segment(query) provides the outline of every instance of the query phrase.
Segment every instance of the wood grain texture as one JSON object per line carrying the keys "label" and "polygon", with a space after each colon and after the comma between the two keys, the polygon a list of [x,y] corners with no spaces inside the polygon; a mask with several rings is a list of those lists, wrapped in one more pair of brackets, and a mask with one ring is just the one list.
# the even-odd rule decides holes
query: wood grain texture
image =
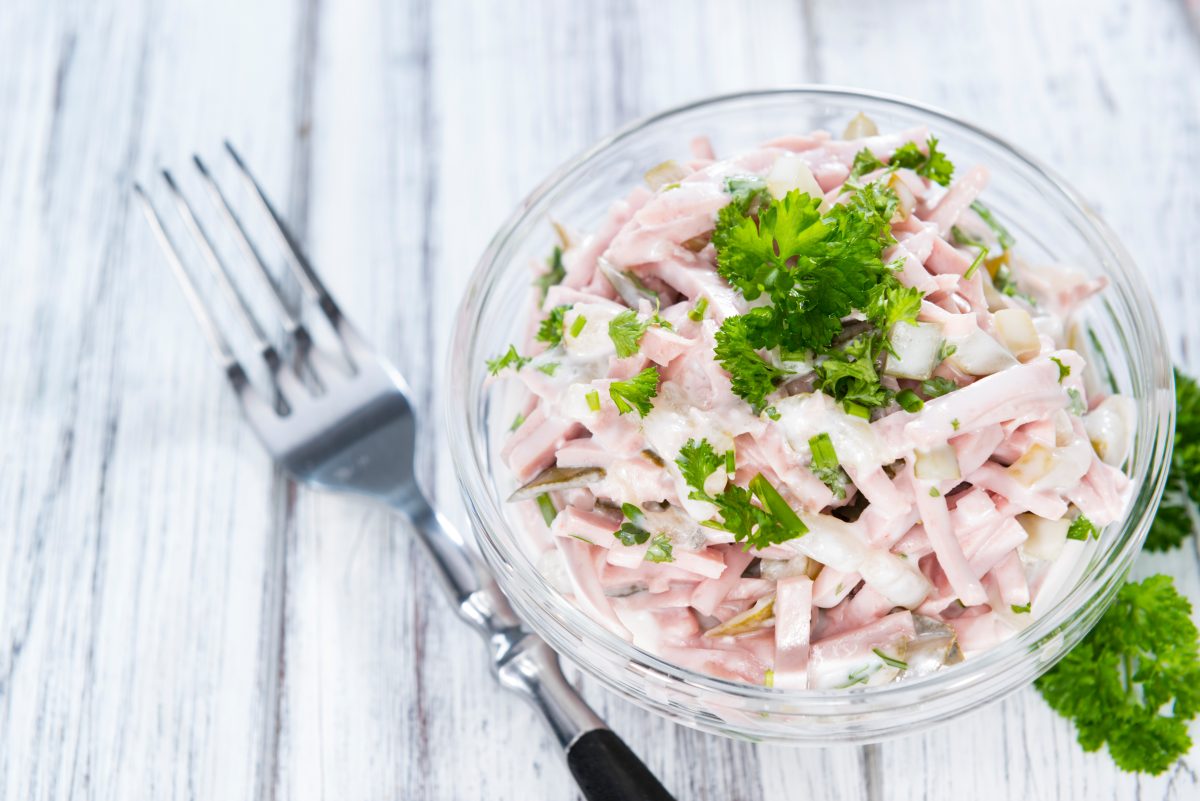
{"label": "wood grain texture", "polygon": [[[807,2],[535,2],[328,0],[78,2],[9,0],[0,14],[0,286],[0,433],[9,452],[0,491],[0,798],[520,799],[572,797],[568,775],[530,710],[493,689],[480,646],[442,603],[400,523],[357,503],[296,488],[272,470],[229,399],[128,195],[129,184],[234,139],[290,216],[343,306],[408,376],[429,419],[440,423],[447,335],[459,294],[494,228],[549,170],[609,130],[647,112],[716,92],[813,80],[872,88],[932,102],[988,127],[1058,167],[1107,218],[1143,267],[1177,358],[1200,369],[1199,290],[1190,230],[1199,216],[1200,48],[1180,2],[943,3]],[[736,742],[681,729],[619,701],[580,678],[585,695],[682,799],[1190,799],[1200,795],[1195,753],[1162,778],[1129,777],[1076,747],[1072,731],[1029,690],[927,734],[870,747],[798,751]],[[451,468],[431,425],[421,455],[427,485],[456,521],[464,523]],[[1169,571],[1200,601],[1200,566],[1194,549],[1142,561],[1139,572]]]}

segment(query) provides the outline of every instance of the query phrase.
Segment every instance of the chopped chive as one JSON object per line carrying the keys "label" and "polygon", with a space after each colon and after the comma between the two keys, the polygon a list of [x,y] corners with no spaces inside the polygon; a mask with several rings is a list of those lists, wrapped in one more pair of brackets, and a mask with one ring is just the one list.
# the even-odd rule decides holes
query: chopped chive
{"label": "chopped chive", "polygon": [[909,665],[905,662],[888,655],[878,648],[873,648],[873,653],[881,659],[888,666],[902,670],[907,670]]}
{"label": "chopped chive", "polygon": [[1027,603],[1022,606],[1015,605],[1011,605],[1011,609],[1014,614],[1026,614],[1030,613],[1031,609],[1031,603]]}
{"label": "chopped chive", "polygon": [[692,309],[687,314],[688,318],[694,321],[698,322],[704,317],[708,304],[708,299],[702,295]]}
{"label": "chopped chive", "polygon": [[1067,534],[1067,538],[1075,540],[1085,541],[1092,537],[1098,538],[1099,534],[1094,524],[1085,516],[1081,514],[1071,522]]}
{"label": "chopped chive", "polygon": [[592,390],[586,394],[586,399],[589,409],[594,412],[598,412],[600,409],[600,401],[599,392],[596,390]]}
{"label": "chopped chive", "polygon": [[760,502],[764,508],[775,517],[792,538],[800,536],[808,532],[807,527],[787,502],[760,472],[749,483],[749,490]]}
{"label": "chopped chive", "polygon": [[514,419],[510,427],[510,431],[514,431],[518,429],[525,421],[525,417],[523,413],[518,413]]}
{"label": "chopped chive", "polygon": [[580,315],[575,318],[570,329],[570,333],[572,337],[578,337],[586,325],[587,321],[586,317]]}
{"label": "chopped chive", "polygon": [[575,534],[569,534],[569,536],[590,545],[594,545],[597,544],[585,537]]}
{"label": "chopped chive", "polygon": [[985,247],[980,250],[964,275],[964,280],[970,280],[982,262],[984,261],[988,254],[989,250]]}
{"label": "chopped chive", "polygon": [[951,423],[953,430],[958,431],[960,427],[960,422],[957,418],[953,418]]}
{"label": "chopped chive", "polygon": [[924,406],[924,402],[912,389],[904,389],[896,395],[896,400],[903,410],[910,413],[915,413],[921,411]]}
{"label": "chopped chive", "polygon": [[865,420],[870,420],[870,411],[866,407],[854,402],[846,401],[843,405],[846,412],[849,414]]}
{"label": "chopped chive", "polygon": [[548,494],[544,493],[537,497],[537,502],[547,526],[551,526],[557,516],[558,512]]}
{"label": "chopped chive", "polygon": [[736,471],[736,457],[734,449],[731,449],[725,453],[725,466],[727,474],[733,475]]}
{"label": "chopped chive", "polygon": [[929,491],[929,497],[941,497],[940,491],[935,487],[931,487]]}
{"label": "chopped chive", "polygon": [[774,688],[775,672],[771,669],[767,669],[764,673],[763,685],[768,688]]}

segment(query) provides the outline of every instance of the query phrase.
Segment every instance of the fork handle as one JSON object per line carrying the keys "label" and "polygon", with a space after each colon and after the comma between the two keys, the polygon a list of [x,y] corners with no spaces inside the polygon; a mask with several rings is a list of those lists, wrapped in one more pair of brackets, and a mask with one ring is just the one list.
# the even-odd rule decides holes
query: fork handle
{"label": "fork handle", "polygon": [[493,671],[502,686],[526,699],[540,714],[564,752],[569,769],[586,801],[675,801],[671,795],[625,743],[607,727],[563,675],[557,655],[540,637],[525,630],[489,571],[446,518],[435,510],[421,494],[392,504],[410,520],[458,614],[490,643]]}

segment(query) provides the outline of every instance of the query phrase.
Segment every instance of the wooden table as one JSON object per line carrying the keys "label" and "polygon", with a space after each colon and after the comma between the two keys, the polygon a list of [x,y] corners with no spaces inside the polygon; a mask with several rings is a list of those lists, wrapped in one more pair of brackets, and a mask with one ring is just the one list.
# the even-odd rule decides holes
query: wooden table
{"label": "wooden table", "polygon": [[[0,353],[0,440],[6,453],[0,491],[0,791],[2,799],[551,799],[572,797],[568,774],[529,710],[493,688],[481,647],[442,603],[402,527],[375,509],[297,488],[274,470],[240,419],[129,194],[130,185],[199,151],[216,161],[223,136],[238,143],[297,226],[343,305],[419,389],[425,409],[441,409],[448,328],[465,281],[494,228],[550,169],[612,128],[665,106],[717,92],[807,80],[873,88],[938,104],[994,130],[1061,169],[1108,219],[1141,263],[1177,359],[1200,369],[1196,235],[1200,204],[1200,50],[1182,2],[931,2],[539,2],[246,0],[7,0],[0,9]],[[1158,779],[1121,775],[1104,754],[1087,756],[1032,689],[929,733],[872,747],[798,751],[735,742],[678,728],[582,683],[587,695],[682,799],[1193,799],[1200,796],[1195,753]],[[463,517],[442,438],[430,428],[422,464],[441,504],[461,522]],[[1139,566],[1173,573],[1194,599],[1200,598],[1196,551],[1190,547]]]}

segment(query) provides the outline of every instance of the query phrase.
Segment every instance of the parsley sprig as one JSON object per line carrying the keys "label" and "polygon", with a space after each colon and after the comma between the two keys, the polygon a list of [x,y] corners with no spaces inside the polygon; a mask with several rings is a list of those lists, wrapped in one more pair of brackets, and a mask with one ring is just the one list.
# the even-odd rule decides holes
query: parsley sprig
{"label": "parsley sprig", "polygon": [[1114,604],[1086,638],[1035,684],[1050,707],[1075,723],[1080,744],[1087,751],[1095,751],[1106,743],[1113,761],[1123,770],[1157,774],[1165,771],[1192,746],[1187,724],[1200,710],[1200,655],[1197,648],[1197,629],[1190,619],[1191,603],[1177,592],[1169,576],[1158,575],[1122,587]]}
{"label": "parsley sprig", "polygon": [[613,381],[609,388],[609,395],[621,415],[636,410],[640,417],[645,417],[652,409],[651,399],[657,396],[659,380],[659,373],[657,367],[651,365],[630,379],[621,381]]}
{"label": "parsley sprig", "polygon": [[[872,407],[884,405],[889,399],[872,364],[886,346],[886,330],[899,321],[915,321],[922,294],[899,284],[892,266],[881,261],[882,250],[893,241],[889,226],[898,202],[894,193],[875,183],[856,188],[846,201],[821,214],[820,199],[794,190],[778,201],[756,194],[752,203],[734,201],[720,211],[713,239],[718,259],[718,272],[750,302],[765,294],[772,302],[725,320],[716,336],[716,358],[731,375],[733,391],[757,409],[789,372],[764,358],[759,351],[777,349],[782,353],[824,355],[842,364],[819,373],[820,383],[834,396]],[[849,347],[834,347],[835,338],[843,331],[843,319],[858,309],[883,336],[866,338]]]}
{"label": "parsley sprig", "polygon": [[790,540],[807,533],[808,529],[788,503],[761,473],[750,480],[748,489],[730,483],[722,493],[712,496],[705,489],[705,480],[717,469],[726,464],[726,458],[717,454],[708,441],[689,439],[682,448],[676,461],[691,491],[689,498],[715,504],[721,519],[705,522],[706,526],[731,533],[736,541],[744,543],[746,549],[754,548],[759,549]]}

